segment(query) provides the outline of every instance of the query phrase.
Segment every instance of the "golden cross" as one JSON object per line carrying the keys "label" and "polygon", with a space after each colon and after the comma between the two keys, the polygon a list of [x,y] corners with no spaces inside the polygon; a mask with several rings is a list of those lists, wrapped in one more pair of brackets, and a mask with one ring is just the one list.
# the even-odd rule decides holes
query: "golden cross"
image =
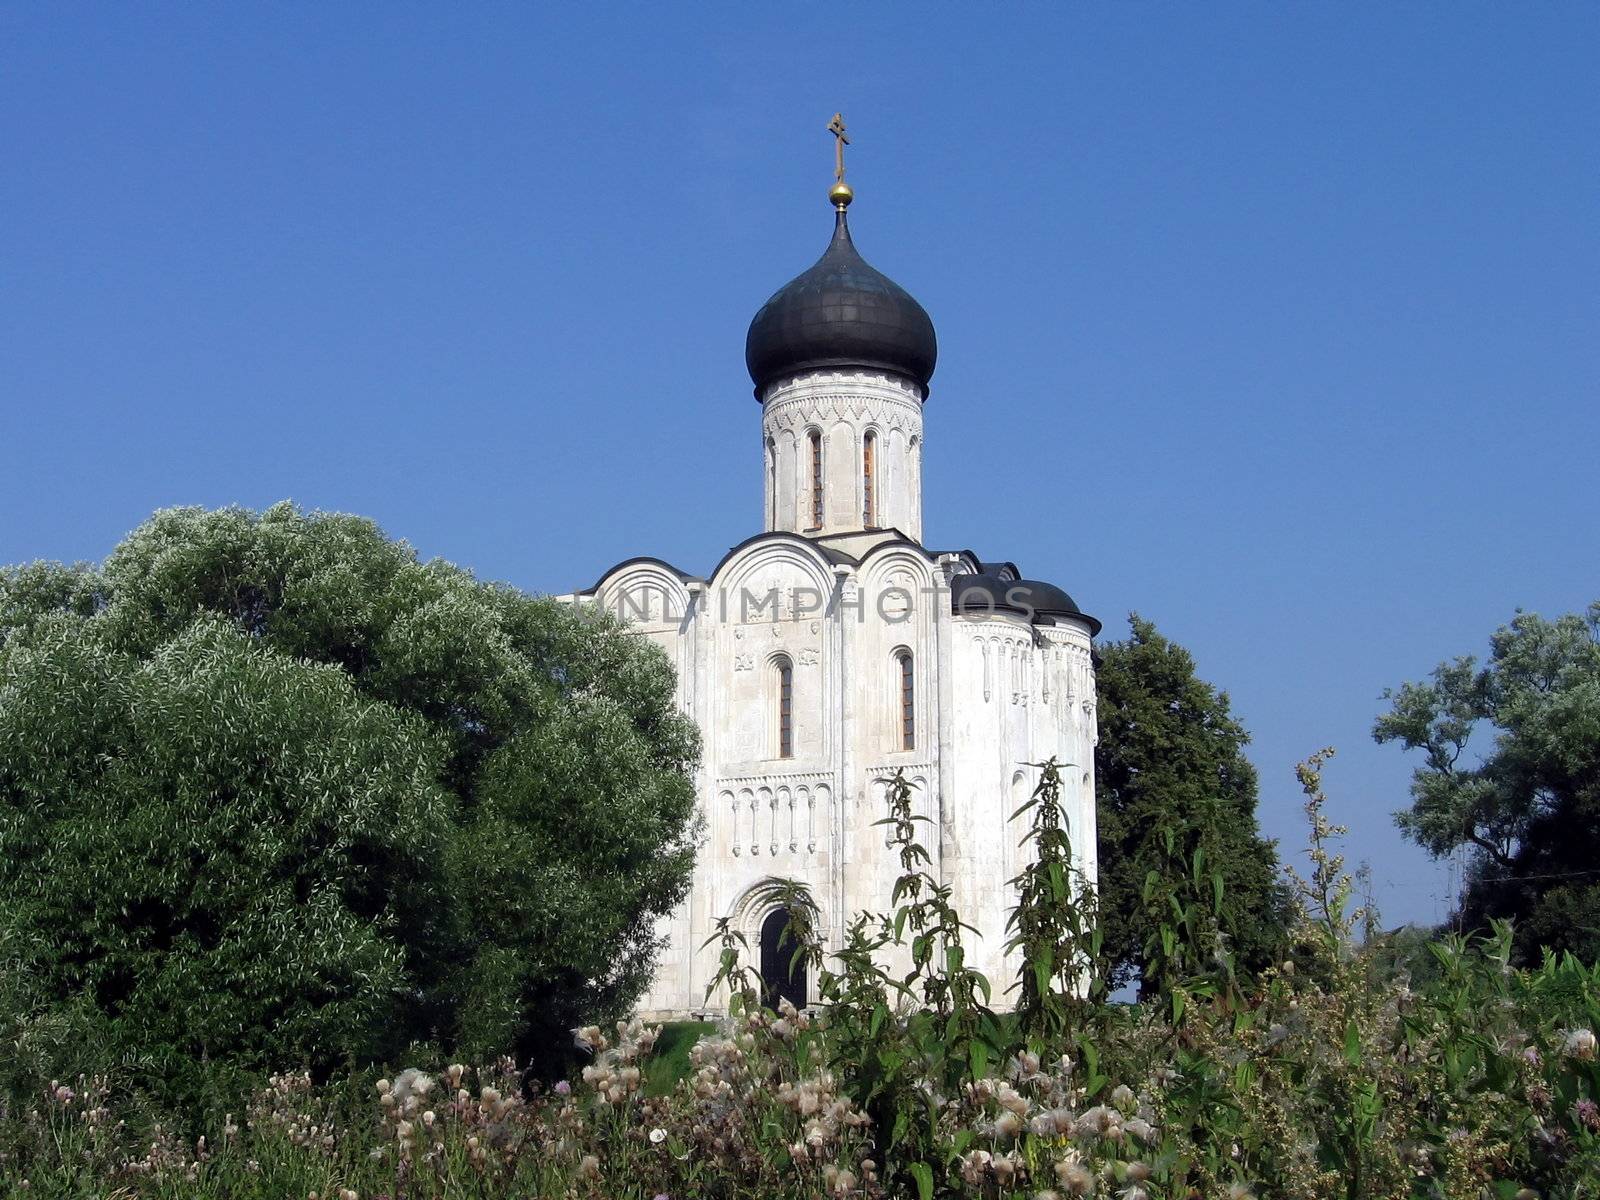
{"label": "golden cross", "polygon": [[836,181],[843,184],[845,171],[844,160],[844,146],[849,144],[849,139],[846,135],[846,129],[842,114],[836,112],[827,129],[836,137]]}

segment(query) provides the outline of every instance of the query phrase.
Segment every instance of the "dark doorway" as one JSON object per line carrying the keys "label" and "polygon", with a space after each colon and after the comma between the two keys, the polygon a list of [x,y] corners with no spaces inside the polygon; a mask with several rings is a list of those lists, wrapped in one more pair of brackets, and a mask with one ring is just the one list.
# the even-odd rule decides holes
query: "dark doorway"
{"label": "dark doorway", "polygon": [[764,1004],[775,1009],[780,998],[785,998],[798,1008],[805,1008],[807,987],[806,964],[803,957],[791,964],[799,945],[789,930],[788,913],[782,908],[773,910],[764,920],[760,932],[760,969]]}

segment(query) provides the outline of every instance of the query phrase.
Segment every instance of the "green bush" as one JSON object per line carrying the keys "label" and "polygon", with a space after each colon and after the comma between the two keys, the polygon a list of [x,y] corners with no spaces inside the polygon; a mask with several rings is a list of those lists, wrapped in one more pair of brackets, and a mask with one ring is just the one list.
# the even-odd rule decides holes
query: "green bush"
{"label": "green bush", "polygon": [[135,531],[98,570],[42,565],[0,571],[0,950],[7,968],[0,1004],[7,1039],[33,1055],[31,1071],[67,1073],[69,1045],[98,1044],[102,1066],[126,1067],[161,1088],[194,1091],[199,1063],[211,1077],[293,1061],[323,1073],[344,1062],[386,1061],[420,1040],[479,1056],[513,1049],[524,1059],[570,1041],[565,1031],[583,1018],[624,1011],[649,979],[654,921],[681,898],[690,874],[695,730],[672,706],[673,672],[662,656],[597,615],[479,581],[446,563],[425,563],[366,521],[276,507],[266,512],[166,510]]}
{"label": "green bush", "polygon": [[[1029,910],[1013,926],[1025,954],[1018,1011],[1001,1020],[987,1008],[988,983],[963,964],[964,929],[929,873],[904,779],[891,781],[889,826],[904,865],[892,914],[862,914],[843,950],[818,971],[825,1002],[806,1012],[765,1009],[737,932],[724,926],[722,986],[734,1012],[717,1030],[625,1022],[577,1031],[592,1059],[572,1080],[523,1090],[513,1062],[350,1076],[323,1087],[295,1070],[266,1080],[246,1109],[213,1114],[203,1138],[182,1138],[117,1106],[105,1078],[60,1082],[0,1117],[0,1189],[39,1196],[210,1197],[609,1200],[878,1200],[889,1197],[1051,1200],[1093,1195],[1107,1200],[1527,1200],[1592,1197],[1600,1176],[1600,969],[1552,954],[1531,970],[1511,966],[1511,932],[1431,943],[1432,981],[1415,986],[1396,976],[1391,954],[1353,939],[1361,923],[1324,809],[1320,756],[1301,768],[1313,829],[1310,877],[1296,884],[1295,954],[1250,980],[1235,975],[1226,954],[1201,960],[1181,941],[1227,912],[1215,897],[1159,939],[1170,990],[1158,1003],[1118,1007],[1096,1002],[1076,968],[1094,943],[1069,910],[1088,896],[1061,876],[1058,771],[1045,763],[1031,815],[1039,854],[1015,882]],[[771,880],[770,898],[791,908],[795,952],[816,959],[815,911],[793,883]],[[868,952],[894,946],[899,969]]]}

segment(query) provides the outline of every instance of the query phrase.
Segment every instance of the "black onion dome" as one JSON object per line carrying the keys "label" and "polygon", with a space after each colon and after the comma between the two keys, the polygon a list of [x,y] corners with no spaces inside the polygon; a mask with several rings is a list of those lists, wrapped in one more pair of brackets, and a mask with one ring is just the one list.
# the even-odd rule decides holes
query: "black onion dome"
{"label": "black onion dome", "polygon": [[888,371],[911,378],[925,391],[936,364],[937,348],[934,326],[924,308],[906,291],[864,261],[854,247],[842,208],[837,212],[835,233],[826,251],[816,264],[775,293],[754,317],[747,335],[746,362],[759,400],[770,383],[809,370],[829,368],[863,368]]}

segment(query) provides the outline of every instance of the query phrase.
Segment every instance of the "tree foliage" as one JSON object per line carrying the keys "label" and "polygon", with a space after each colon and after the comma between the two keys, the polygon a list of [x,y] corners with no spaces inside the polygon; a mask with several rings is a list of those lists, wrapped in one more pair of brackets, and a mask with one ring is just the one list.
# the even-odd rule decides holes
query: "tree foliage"
{"label": "tree foliage", "polygon": [[[1167,918],[1160,906],[1185,896],[1187,909],[1204,910],[1213,904],[1211,875],[1221,878],[1220,930],[1240,969],[1254,969],[1269,963],[1284,937],[1287,895],[1278,877],[1274,844],[1260,836],[1256,819],[1257,776],[1244,751],[1249,735],[1232,716],[1227,695],[1199,678],[1190,652],[1161,635],[1152,623],[1133,613],[1129,639],[1100,645],[1097,673],[1099,742],[1095,753],[1099,844],[1099,898],[1105,955],[1114,988],[1142,976],[1149,989],[1150,944]],[[1196,854],[1207,867],[1203,881],[1192,878]]]}
{"label": "tree foliage", "polygon": [[1311,877],[1294,881],[1292,957],[1237,989],[1220,963],[1206,977],[1186,973],[1155,1005],[1101,1005],[1075,987],[1082,923],[1069,911],[1093,894],[1067,880],[1058,763],[1042,762],[1034,795],[1019,903],[1052,910],[1018,917],[1018,981],[1037,992],[1006,1019],[987,1010],[990,982],[964,961],[964,922],[935,878],[903,771],[887,780],[889,843],[900,863],[892,911],[856,913],[838,954],[824,954],[822,912],[801,881],[768,877],[758,898],[787,914],[793,955],[818,971],[818,1003],[801,1012],[784,996],[768,1009],[742,933],[726,918],[715,923],[720,965],[711,988],[729,1001],[727,1021],[688,1030],[630,1021],[573,1031],[591,1061],[570,1081],[528,1095],[504,1061],[476,1069],[434,1058],[384,1078],[357,1071],[324,1087],[299,1070],[274,1073],[240,1111],[213,1107],[186,1137],[121,1094],[116,1075],[81,1075],[0,1098],[0,1193],[25,1197],[173,1200],[191,1197],[402,1197],[406,1200],[821,1200],[1196,1200],[1538,1200],[1593,1200],[1600,1161],[1600,967],[1549,954],[1536,971],[1511,966],[1508,926],[1481,940],[1452,935],[1428,943],[1429,980],[1396,978],[1387,950],[1365,937],[1322,784],[1325,750],[1298,768],[1311,826]]}
{"label": "tree foliage", "polygon": [[[1468,847],[1474,860],[1461,901],[1460,919],[1470,928],[1485,928],[1493,918],[1514,918],[1519,960],[1536,962],[1540,945],[1573,952],[1588,962],[1600,960],[1600,776],[1600,604],[1581,614],[1568,614],[1553,620],[1522,612],[1493,635],[1487,663],[1466,656],[1439,665],[1426,682],[1410,683],[1384,693],[1392,708],[1375,722],[1374,738],[1423,752],[1424,762],[1413,772],[1411,806],[1395,815],[1402,832],[1437,857]],[[1488,726],[1493,742],[1469,746],[1474,734]]]}
{"label": "tree foliage", "polygon": [[475,1054],[534,1053],[584,1018],[625,1009],[649,979],[654,922],[684,895],[692,865],[694,727],[672,707],[673,675],[664,657],[599,615],[481,581],[444,562],[425,563],[363,518],[303,513],[284,503],[258,515],[241,510],[162,510],[127,538],[99,569],[40,564],[0,571],[0,939],[13,980],[4,995],[30,1011],[0,1014],[23,1027],[70,1010],[112,1048],[166,1077],[197,1060],[252,1065],[382,1059],[421,1039]]}

